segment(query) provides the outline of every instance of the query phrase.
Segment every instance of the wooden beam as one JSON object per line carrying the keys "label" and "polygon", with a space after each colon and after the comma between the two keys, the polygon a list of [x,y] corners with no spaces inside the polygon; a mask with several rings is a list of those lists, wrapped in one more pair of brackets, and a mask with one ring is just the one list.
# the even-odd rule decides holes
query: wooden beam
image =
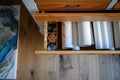
{"label": "wooden beam", "polygon": [[44,49],[47,50],[47,44],[48,40],[47,42],[48,33],[48,29],[47,31],[48,27],[48,22],[46,20],[44,23]]}
{"label": "wooden beam", "polygon": [[39,55],[43,54],[41,55],[46,54],[44,55],[48,54],[53,55],[54,54],[58,54],[56,55],[61,54],[120,54],[120,50],[113,51],[107,50],[88,50],[74,51],[44,51],[40,50],[42,51],[35,51],[36,54],[41,54]]}
{"label": "wooden beam", "polygon": [[120,21],[120,13],[34,13],[34,18],[35,18],[37,22],[46,21]]}

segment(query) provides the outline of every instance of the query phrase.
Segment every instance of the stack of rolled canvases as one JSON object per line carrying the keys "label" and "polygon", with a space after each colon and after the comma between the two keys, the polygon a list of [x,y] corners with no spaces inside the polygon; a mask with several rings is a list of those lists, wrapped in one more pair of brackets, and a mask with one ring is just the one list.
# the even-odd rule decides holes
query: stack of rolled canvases
{"label": "stack of rolled canvases", "polygon": [[90,21],[78,22],[73,22],[67,21],[62,23],[62,49],[67,49],[80,50],[83,46],[84,48],[86,47],[90,47],[94,45],[95,47],[95,49],[104,49],[111,50],[120,49],[120,22],[114,22],[102,21],[88,22]]}

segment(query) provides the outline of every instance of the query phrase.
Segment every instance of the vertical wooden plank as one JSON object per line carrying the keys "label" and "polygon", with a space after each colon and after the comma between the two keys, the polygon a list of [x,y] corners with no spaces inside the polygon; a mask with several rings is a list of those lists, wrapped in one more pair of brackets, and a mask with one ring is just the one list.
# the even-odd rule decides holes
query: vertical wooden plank
{"label": "vertical wooden plank", "polygon": [[35,73],[36,75],[35,70],[36,70],[35,66],[34,62],[35,64],[35,58],[36,60],[34,52],[36,49],[43,49],[42,45],[43,46],[44,45],[43,42],[43,37],[40,35],[39,30],[36,23],[34,21],[32,17],[27,10],[23,4],[21,2],[21,16],[20,20],[21,24],[20,23],[19,38],[19,47],[18,62],[18,69],[17,80],[35,80]]}
{"label": "vertical wooden plank", "polygon": [[48,30],[48,22],[46,21],[44,21],[44,49],[47,50],[47,42]]}
{"label": "vertical wooden plank", "polygon": [[[46,21],[42,22],[44,23],[44,50],[47,50],[47,43],[48,31],[48,22]],[[42,11],[42,13],[45,13],[45,11]]]}
{"label": "vertical wooden plank", "polygon": [[34,68],[35,67],[36,68],[35,73],[36,73],[35,80],[59,80],[59,55],[38,55],[40,56],[36,55],[35,64]]}
{"label": "vertical wooden plank", "polygon": [[79,60],[78,58],[79,62],[79,72],[80,70],[79,79],[82,80],[88,80],[89,70],[88,62],[87,57],[89,56],[83,55],[79,55]]}
{"label": "vertical wooden plank", "polygon": [[120,80],[120,55],[112,55],[113,59],[113,70],[114,80]]}
{"label": "vertical wooden plank", "polygon": [[88,66],[87,64],[88,68],[88,80],[100,80],[100,78],[99,74],[100,76],[99,72],[99,68],[98,55],[86,55],[86,58],[88,62],[87,61]]}
{"label": "vertical wooden plank", "polygon": [[114,80],[113,67],[114,69],[113,65],[114,67],[113,62],[114,64],[112,55],[100,55],[99,58],[99,63],[100,71],[99,69],[100,73],[100,79],[103,80]]}
{"label": "vertical wooden plank", "polygon": [[99,70],[98,55],[63,55],[64,63],[61,65],[63,66],[62,70],[59,71],[61,71],[63,75],[60,79],[61,80],[100,80],[99,71]]}
{"label": "vertical wooden plank", "polygon": [[80,75],[79,70],[78,57],[78,55],[60,55],[60,80],[79,80],[79,73]]}

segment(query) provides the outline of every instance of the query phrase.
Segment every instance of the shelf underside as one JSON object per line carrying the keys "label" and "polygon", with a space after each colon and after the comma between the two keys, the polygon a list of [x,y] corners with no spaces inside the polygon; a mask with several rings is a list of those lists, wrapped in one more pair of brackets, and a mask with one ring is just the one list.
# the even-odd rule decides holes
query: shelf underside
{"label": "shelf underside", "polygon": [[110,51],[112,50],[88,50],[74,51],[46,51],[43,50],[39,51],[35,51],[36,54],[42,54],[40,55],[45,54],[52,54],[50,55],[57,54],[120,54],[120,50]]}
{"label": "shelf underside", "polygon": [[34,17],[37,22],[46,21],[120,21],[120,13],[34,13]]}

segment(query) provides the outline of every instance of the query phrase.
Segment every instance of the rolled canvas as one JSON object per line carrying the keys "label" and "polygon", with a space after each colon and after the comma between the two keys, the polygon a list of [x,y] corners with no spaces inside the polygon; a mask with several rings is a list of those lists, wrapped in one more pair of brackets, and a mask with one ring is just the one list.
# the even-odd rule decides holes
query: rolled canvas
{"label": "rolled canvas", "polygon": [[85,22],[79,22],[77,23],[78,31],[78,40],[79,46],[83,47],[90,46],[93,44],[94,44],[93,37],[92,29],[91,26],[91,22],[87,21],[83,21]]}
{"label": "rolled canvas", "polygon": [[80,47],[78,43],[78,33],[77,22],[72,22],[72,37],[73,49],[76,50],[80,50]]}
{"label": "rolled canvas", "polygon": [[120,48],[120,22],[113,22],[114,35],[115,39],[115,48]]}
{"label": "rolled canvas", "polygon": [[73,48],[72,39],[72,22],[70,21],[65,21],[67,22],[63,22],[62,27],[62,48],[64,49],[69,48]]}
{"label": "rolled canvas", "polygon": [[95,21],[97,22],[93,22],[94,35],[95,39],[95,43],[96,49],[102,49],[103,47],[102,40],[102,36],[101,27],[99,26],[101,26],[99,21]]}
{"label": "rolled canvas", "polygon": [[95,21],[97,22],[93,22],[93,26],[95,38],[95,41],[96,49],[107,49],[114,50],[114,46],[113,35],[112,26],[111,22],[105,21],[100,22],[102,21]]}

